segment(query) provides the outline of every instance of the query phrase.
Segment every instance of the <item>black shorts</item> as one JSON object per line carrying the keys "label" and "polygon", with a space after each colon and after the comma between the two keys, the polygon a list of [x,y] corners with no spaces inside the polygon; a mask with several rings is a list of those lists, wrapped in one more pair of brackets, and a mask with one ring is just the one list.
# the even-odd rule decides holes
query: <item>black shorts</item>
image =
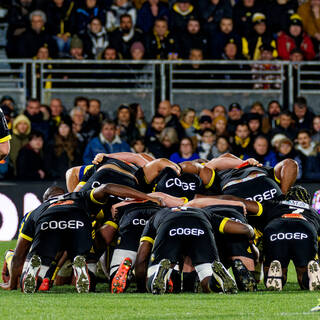
{"label": "black shorts", "polygon": [[308,262],[316,257],[318,245],[317,244],[317,234],[313,225],[309,222],[305,220],[297,218],[278,218],[271,221],[264,230],[263,240],[265,260],[264,265],[268,267],[273,260],[279,260],[282,267],[286,268],[291,259],[296,267],[303,267],[307,266]]}
{"label": "black shorts", "polygon": [[156,237],[150,261],[150,266],[157,264],[163,259],[168,259],[173,263],[177,263],[182,260],[184,256],[189,256],[191,259],[194,266],[204,263],[212,263],[213,261],[218,259],[218,255],[214,237],[211,226],[208,222],[188,214],[170,220],[161,224]]}
{"label": "black shorts", "polygon": [[89,253],[92,246],[92,238],[91,233],[92,229],[89,217],[79,213],[70,211],[63,213],[55,213],[45,216],[41,219],[39,221],[36,227],[35,235],[30,253],[27,255],[30,257],[35,254],[39,255],[41,258],[49,261],[54,259],[58,252],[66,250],[70,259],[72,259],[77,255],[83,255]]}
{"label": "black shorts", "polygon": [[[230,257],[235,256],[240,256],[249,258],[254,259],[254,255],[251,249],[249,241],[246,236],[238,235],[224,234],[218,233],[220,234],[215,235],[219,254],[221,260],[227,267],[230,262]],[[246,217],[239,213],[234,211],[229,210],[222,212],[223,216],[227,217],[234,221],[239,222],[246,224],[248,223]]]}
{"label": "black shorts", "polygon": [[105,168],[98,171],[93,175],[92,175],[83,187],[81,191],[85,191],[89,190],[93,188],[96,188],[103,184],[110,183],[125,185],[132,188],[137,189],[138,187],[137,181],[131,176],[121,172],[114,170],[110,168]]}
{"label": "black shorts", "polygon": [[261,176],[250,180],[235,184],[223,189],[223,194],[227,194],[232,195],[250,200],[262,202],[263,201],[270,200],[279,196],[282,194],[281,190],[277,182],[269,177],[265,176]]}

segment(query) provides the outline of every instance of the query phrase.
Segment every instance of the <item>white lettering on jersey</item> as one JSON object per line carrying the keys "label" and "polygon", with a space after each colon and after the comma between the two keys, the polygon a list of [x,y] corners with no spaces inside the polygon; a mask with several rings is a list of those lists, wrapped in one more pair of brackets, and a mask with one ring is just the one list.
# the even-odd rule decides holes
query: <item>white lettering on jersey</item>
{"label": "white lettering on jersey", "polygon": [[183,182],[178,178],[172,178],[166,181],[166,187],[169,188],[175,185],[182,188],[185,191],[189,190],[193,190],[193,192],[196,188],[196,184],[193,182],[189,183]]}
{"label": "white lettering on jersey", "polygon": [[260,202],[265,200],[269,200],[273,199],[277,192],[277,191],[274,187],[273,189],[265,191],[263,194],[258,194],[252,197],[247,197],[246,200],[251,200]]}
{"label": "white lettering on jersey", "polygon": [[182,235],[187,235],[200,236],[204,234],[204,231],[202,229],[192,228],[179,228],[175,229],[171,229],[169,232],[170,237],[171,236]]}
{"label": "white lettering on jersey", "polygon": [[81,221],[76,220],[62,221],[55,221],[54,220],[47,222],[43,222],[41,225],[41,230],[45,230],[49,229],[53,230],[57,229],[62,230],[69,228],[67,229],[79,229],[83,227],[84,225],[85,224]]}
{"label": "white lettering on jersey", "polygon": [[272,234],[270,237],[270,241],[283,240],[300,240],[307,239],[308,237],[308,235],[304,233],[296,232],[294,233],[284,233]]}

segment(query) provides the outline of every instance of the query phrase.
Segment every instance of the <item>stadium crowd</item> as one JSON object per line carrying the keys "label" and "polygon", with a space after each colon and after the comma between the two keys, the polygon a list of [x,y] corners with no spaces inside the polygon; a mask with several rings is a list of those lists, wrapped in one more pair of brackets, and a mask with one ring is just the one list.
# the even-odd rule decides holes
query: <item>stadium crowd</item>
{"label": "stadium crowd", "polygon": [[145,1],[137,0],[83,0],[79,1],[65,0],[15,0],[3,2],[9,13],[2,19],[8,22],[7,43],[6,50],[8,58],[38,58],[45,54],[45,58],[88,59],[174,59],[189,59],[192,55],[191,49],[198,49],[198,59],[242,59],[265,60],[278,59],[298,61],[318,59],[320,39],[320,2],[316,0],[303,1],[293,0],[202,0],[198,1],[186,0],[169,1],[149,0]]}
{"label": "stadium crowd", "polygon": [[278,163],[287,158],[294,159],[298,163],[300,170],[297,178],[301,180],[318,181],[320,177],[320,117],[313,113],[304,97],[297,97],[291,111],[282,108],[278,101],[270,101],[266,108],[257,101],[245,111],[238,103],[233,103],[229,106],[217,105],[199,112],[193,109],[171,104],[168,100],[160,102],[155,114],[148,122],[140,104],[120,105],[114,114],[104,113],[101,100],[79,96],[74,101],[74,106],[66,108],[60,99],[52,98],[49,105],[41,105],[38,99],[29,99],[25,109],[19,113],[12,98],[8,96],[2,96],[1,103],[12,136],[10,156],[0,164],[1,179],[48,180],[64,179],[65,172],[72,166],[91,163],[97,153],[111,153],[129,151],[136,153],[146,152],[157,158],[167,158],[176,163],[197,159],[211,160],[229,151],[244,160],[253,157],[263,164],[274,167]]}

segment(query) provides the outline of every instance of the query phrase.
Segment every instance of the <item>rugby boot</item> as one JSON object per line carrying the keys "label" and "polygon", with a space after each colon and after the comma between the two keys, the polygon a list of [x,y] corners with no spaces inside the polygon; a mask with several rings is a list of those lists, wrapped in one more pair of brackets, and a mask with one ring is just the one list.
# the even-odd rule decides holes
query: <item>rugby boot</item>
{"label": "rugby boot", "polygon": [[313,312],[317,312],[320,311],[320,299],[318,299],[318,305],[314,307],[309,311]]}
{"label": "rugby boot", "polygon": [[167,283],[170,276],[171,271],[170,273],[171,262],[167,259],[162,259],[159,264],[156,272],[152,280],[151,286],[151,290],[152,294],[164,294],[166,291],[167,287]]}
{"label": "rugby boot", "polygon": [[311,260],[308,264],[308,270],[309,286],[309,290],[311,291],[320,290],[320,268],[318,262]]}
{"label": "rugby boot", "polygon": [[4,263],[2,271],[2,279],[4,283],[5,283],[9,282],[10,278],[9,270],[12,258],[14,254],[14,250],[10,249],[5,252],[4,261]]}
{"label": "rugby boot", "polygon": [[282,289],[282,272],[281,263],[277,260],[275,260],[271,262],[268,272],[267,278],[265,284],[267,289],[271,291],[281,291]]}
{"label": "rugby boot", "polygon": [[85,257],[79,255],[74,258],[73,263],[73,268],[76,280],[76,281],[75,285],[78,293],[88,293],[90,288],[90,278],[86,262]]}
{"label": "rugby boot", "polygon": [[25,293],[33,293],[36,291],[38,276],[40,270],[41,264],[41,260],[39,256],[37,255],[33,255],[30,260],[26,271],[22,281],[22,291]]}
{"label": "rugby boot", "polygon": [[48,278],[44,278],[38,290],[42,292],[48,292],[50,289],[50,279]]}
{"label": "rugby boot", "polygon": [[229,293],[234,294],[238,292],[238,289],[235,281],[225,267],[224,267],[222,263],[218,261],[214,261],[212,265],[213,275],[223,290],[224,293]]}
{"label": "rugby boot", "polygon": [[118,270],[113,278],[111,285],[111,293],[122,293],[125,291],[127,284],[128,280],[128,276],[130,272],[132,265],[132,260],[128,257],[123,260],[118,269]]}
{"label": "rugby boot", "polygon": [[248,270],[240,259],[235,259],[233,262],[232,270],[238,287],[240,291],[243,291],[252,292],[257,290],[257,284],[255,279],[252,273]]}

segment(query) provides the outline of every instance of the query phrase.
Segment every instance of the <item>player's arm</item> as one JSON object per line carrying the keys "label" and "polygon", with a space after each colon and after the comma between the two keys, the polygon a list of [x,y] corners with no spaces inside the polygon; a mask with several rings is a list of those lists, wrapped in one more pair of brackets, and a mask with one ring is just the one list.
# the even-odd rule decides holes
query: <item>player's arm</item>
{"label": "player's arm", "polygon": [[135,265],[135,274],[138,292],[146,292],[146,288],[147,270],[149,260],[151,251],[152,249],[152,243],[148,241],[142,241],[140,244],[137,254]]}
{"label": "player's arm", "polygon": [[1,143],[0,144],[0,161],[4,160],[6,158],[10,151],[10,144],[9,140]]}
{"label": "player's arm", "polygon": [[228,219],[222,228],[222,233],[229,234],[245,235],[248,239],[253,239],[255,238],[255,234],[253,228],[248,224],[240,223],[227,218],[224,219]]}
{"label": "player's arm", "polygon": [[151,183],[159,174],[164,168],[169,167],[176,171],[176,172],[179,176],[181,172],[181,168],[176,164],[169,160],[164,158],[160,158],[150,162],[143,167],[143,172],[147,183]]}
{"label": "player's arm", "polygon": [[157,199],[161,199],[164,206],[169,207],[174,207],[181,206],[187,202],[185,201],[189,201],[185,198],[180,198],[173,196],[167,194],[162,192],[154,192],[147,194],[151,197],[155,197]]}
{"label": "player's arm", "polygon": [[123,161],[130,162],[137,165],[142,167],[151,161],[155,159],[145,154],[137,154],[129,152],[120,152],[118,153],[107,154],[105,153],[98,153],[95,157],[92,163],[97,165],[97,164],[101,163],[104,157],[107,157],[117,159]]}
{"label": "player's arm", "polygon": [[82,166],[75,166],[77,167],[73,167],[67,170],[65,175],[66,177],[66,184],[68,192],[70,192],[74,191],[77,186],[79,182],[79,174],[81,167]]}
{"label": "player's arm", "polygon": [[274,168],[275,179],[280,183],[282,194],[286,194],[290,188],[295,182],[298,174],[299,169],[298,165],[296,161],[292,159],[285,159],[277,164]]}
{"label": "player's arm", "polygon": [[32,241],[30,241],[22,237],[21,236],[18,240],[12,260],[11,264],[10,281],[6,284],[1,284],[1,288],[8,290],[16,290],[18,285],[18,281],[20,276],[22,272],[23,265],[32,243]]}
{"label": "player's arm", "polygon": [[118,229],[118,225],[115,222],[111,221],[107,221],[99,230],[99,232],[101,236],[104,240],[106,245],[110,245],[114,237],[117,233]]}
{"label": "player's arm", "polygon": [[98,204],[104,204],[106,201],[109,195],[112,195],[117,196],[123,198],[129,198],[139,200],[149,200],[154,202],[159,205],[160,205],[160,203],[159,199],[154,198],[144,193],[129,187],[122,185],[110,183],[106,184],[104,184],[95,189],[94,188],[91,192],[92,201],[100,203]]}

